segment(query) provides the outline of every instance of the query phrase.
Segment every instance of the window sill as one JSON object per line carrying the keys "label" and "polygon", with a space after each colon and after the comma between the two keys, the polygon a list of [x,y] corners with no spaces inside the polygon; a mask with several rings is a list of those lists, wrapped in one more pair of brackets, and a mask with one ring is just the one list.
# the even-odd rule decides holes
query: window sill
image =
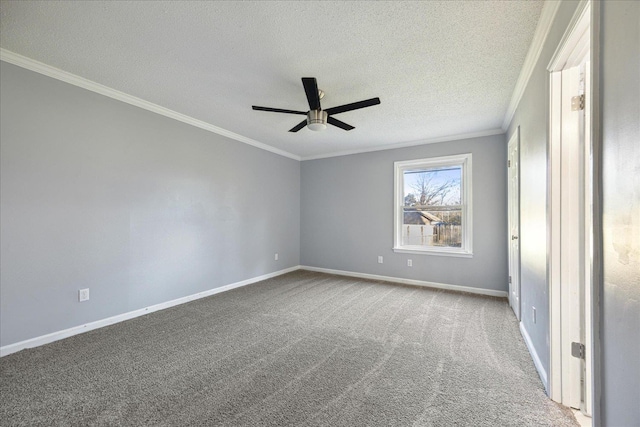
{"label": "window sill", "polygon": [[419,254],[424,255],[447,256],[451,257],[472,258],[473,254],[472,252],[460,251],[434,250],[417,249],[413,249],[406,247],[394,247],[392,252],[398,253]]}

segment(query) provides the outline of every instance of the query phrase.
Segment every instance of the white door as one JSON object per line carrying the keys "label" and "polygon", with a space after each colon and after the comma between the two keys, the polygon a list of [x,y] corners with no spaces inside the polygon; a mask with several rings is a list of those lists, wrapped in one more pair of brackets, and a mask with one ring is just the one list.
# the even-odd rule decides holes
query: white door
{"label": "white door", "polygon": [[517,127],[508,144],[508,218],[509,260],[509,302],[518,320],[521,320],[520,299],[520,215],[519,190],[519,148],[520,128]]}
{"label": "white door", "polygon": [[586,61],[582,70],[584,78],[582,82],[581,89],[585,97],[584,116],[582,139],[583,155],[582,154],[584,183],[583,192],[584,198],[583,202],[584,212],[584,237],[583,241],[584,257],[583,261],[584,283],[581,289],[581,312],[580,316],[581,332],[581,341],[585,346],[585,357],[582,361],[582,376],[581,380],[583,403],[582,412],[588,416],[592,416],[592,371],[590,367],[592,363],[592,313],[591,309],[592,303],[593,283],[591,259],[591,249],[593,245],[592,237],[593,211],[592,164],[590,143],[591,139],[591,94],[589,90],[591,84],[590,61]]}
{"label": "white door", "polygon": [[560,268],[562,343],[562,368],[563,372],[562,393],[562,400],[565,405],[579,409],[582,402],[581,389],[582,368],[581,359],[572,356],[572,343],[582,343],[581,318],[581,309],[583,298],[584,269],[583,265],[584,255],[583,237],[584,223],[584,173],[583,169],[584,137],[584,110],[575,106],[574,97],[581,95],[581,71],[579,66],[562,70],[562,118],[560,190],[561,194],[560,203]]}

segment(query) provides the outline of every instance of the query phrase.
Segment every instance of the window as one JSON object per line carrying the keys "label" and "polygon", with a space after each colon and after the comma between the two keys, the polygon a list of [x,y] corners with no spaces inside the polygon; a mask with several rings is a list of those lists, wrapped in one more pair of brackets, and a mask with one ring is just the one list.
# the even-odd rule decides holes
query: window
{"label": "window", "polygon": [[394,252],[401,252],[472,257],[472,235],[471,228],[472,220],[471,197],[471,153],[451,156],[395,162],[394,227]]}

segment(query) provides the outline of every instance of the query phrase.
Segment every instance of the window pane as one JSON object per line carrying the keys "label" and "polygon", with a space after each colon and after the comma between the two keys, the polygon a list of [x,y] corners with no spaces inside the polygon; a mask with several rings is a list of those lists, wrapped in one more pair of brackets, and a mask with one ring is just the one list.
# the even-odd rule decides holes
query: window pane
{"label": "window pane", "polygon": [[461,178],[462,170],[461,166],[452,166],[444,168],[440,168],[413,170],[404,171],[404,198],[402,236],[402,245],[418,246],[461,247],[462,239],[461,208]]}
{"label": "window pane", "polygon": [[461,205],[461,183],[462,167],[459,165],[444,168],[421,170],[412,170],[404,171],[404,202],[405,206],[449,205]]}

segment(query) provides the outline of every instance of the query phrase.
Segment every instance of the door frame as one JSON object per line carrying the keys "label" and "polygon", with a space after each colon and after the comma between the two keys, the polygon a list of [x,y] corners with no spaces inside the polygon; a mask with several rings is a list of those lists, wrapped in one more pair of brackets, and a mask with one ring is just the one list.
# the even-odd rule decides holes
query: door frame
{"label": "door frame", "polygon": [[562,352],[563,344],[561,316],[563,307],[559,269],[559,233],[561,225],[559,219],[560,183],[559,179],[561,131],[561,110],[560,105],[561,70],[578,65],[575,61],[584,56],[585,48],[588,49],[589,66],[585,88],[586,100],[585,111],[590,120],[585,132],[584,159],[584,227],[582,231],[584,238],[584,267],[582,271],[586,284],[584,291],[585,303],[580,309],[584,310],[584,342],[586,349],[586,373],[584,381],[584,401],[581,410],[592,416],[593,425],[600,425],[599,403],[601,398],[599,312],[599,291],[602,281],[602,243],[600,206],[601,146],[599,94],[599,34],[600,4],[589,0],[583,0],[579,4],[547,68],[550,74],[550,93],[548,155],[548,206],[547,210],[549,267],[548,272],[550,307],[550,366],[549,397],[562,404],[562,387],[563,375]]}

